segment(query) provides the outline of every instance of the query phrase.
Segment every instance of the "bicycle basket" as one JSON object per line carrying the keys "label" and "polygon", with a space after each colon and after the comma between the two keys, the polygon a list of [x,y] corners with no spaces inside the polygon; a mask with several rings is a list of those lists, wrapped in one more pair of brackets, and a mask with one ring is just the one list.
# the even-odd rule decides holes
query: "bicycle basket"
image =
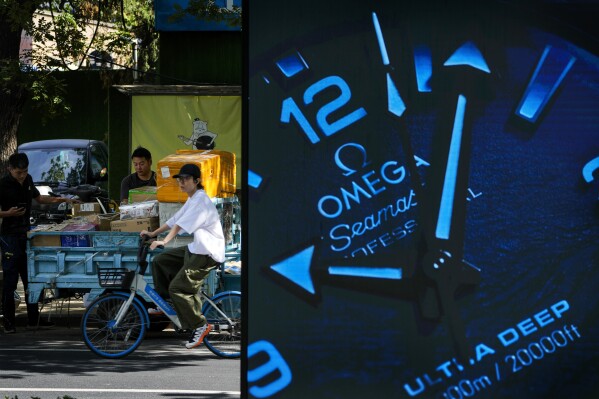
{"label": "bicycle basket", "polygon": [[102,268],[98,270],[98,278],[100,287],[107,288],[129,288],[131,284],[133,278],[135,274],[135,270],[130,270],[126,268]]}

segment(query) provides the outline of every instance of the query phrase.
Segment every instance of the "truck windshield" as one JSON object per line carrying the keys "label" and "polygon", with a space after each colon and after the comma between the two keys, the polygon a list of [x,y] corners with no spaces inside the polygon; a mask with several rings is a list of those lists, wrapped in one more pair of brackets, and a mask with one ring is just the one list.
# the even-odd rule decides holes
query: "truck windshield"
{"label": "truck windshield", "polygon": [[35,149],[23,151],[27,154],[29,161],[29,174],[32,176],[34,183],[45,183],[51,185],[65,184],[68,186],[77,186],[85,183],[86,171],[85,159],[86,149],[72,148],[74,149]]}

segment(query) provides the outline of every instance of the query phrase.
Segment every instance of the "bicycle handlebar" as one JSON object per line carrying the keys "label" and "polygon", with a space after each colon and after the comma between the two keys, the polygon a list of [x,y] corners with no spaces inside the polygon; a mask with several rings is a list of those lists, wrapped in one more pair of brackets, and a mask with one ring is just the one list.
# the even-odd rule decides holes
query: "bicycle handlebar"
{"label": "bicycle handlebar", "polygon": [[[150,244],[154,239],[150,236],[143,234],[141,238],[140,244],[138,250],[138,263],[140,267],[140,273],[143,277],[147,269],[148,263],[146,259]],[[156,248],[164,249],[164,245],[160,245]]]}
{"label": "bicycle handlebar", "polygon": [[146,259],[149,246],[148,245],[150,238],[148,235],[143,235],[141,238],[140,244],[138,250],[138,263],[140,267],[140,272],[139,272],[142,276],[144,275],[148,265],[148,263]]}

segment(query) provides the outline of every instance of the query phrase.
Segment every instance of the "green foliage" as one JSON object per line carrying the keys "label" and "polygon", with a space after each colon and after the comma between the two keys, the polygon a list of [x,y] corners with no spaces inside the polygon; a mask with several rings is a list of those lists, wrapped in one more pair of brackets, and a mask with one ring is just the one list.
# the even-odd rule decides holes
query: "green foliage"
{"label": "green foliage", "polygon": [[0,17],[2,15],[3,23],[13,31],[20,31],[20,29],[28,30],[29,27],[32,21],[31,14],[31,9],[35,10],[43,1],[37,0],[27,0],[23,1],[9,0],[0,0]]}
{"label": "green foliage", "polygon": [[[141,71],[150,72],[155,72],[157,66],[158,52],[158,34],[154,29],[155,21],[153,7],[153,0],[137,0],[124,3],[123,15],[113,16],[113,20],[118,22],[119,30],[116,32],[100,35],[99,39],[105,43],[106,50],[113,54],[122,55],[131,52],[131,47],[136,40],[139,46],[138,53],[138,62],[137,69]],[[127,66],[134,67],[131,61]]]}
{"label": "green foliage", "polygon": [[83,29],[79,27],[78,22],[72,14],[64,13],[60,13],[54,17],[54,41],[55,41],[61,58],[67,57],[71,57],[75,59],[85,56],[86,44],[86,37]]}
{"label": "green foliage", "polygon": [[[49,0],[0,0],[0,55],[0,102],[16,102],[13,107],[0,110],[0,126],[10,126],[11,121],[18,121],[13,112],[20,113],[22,107],[21,98],[29,99],[33,108],[37,110],[43,122],[70,112],[71,108],[65,101],[66,88],[63,81],[56,77],[56,71],[77,69],[89,65],[89,53],[93,50],[110,53],[116,58],[119,67],[132,67],[133,41],[139,42],[138,69],[153,72],[157,63],[157,34],[154,30],[153,0]],[[33,49],[18,53],[18,45],[22,29],[30,36],[34,44]],[[101,35],[101,29],[96,30],[98,20],[112,24],[113,32]],[[107,76],[128,77],[129,81],[120,81],[116,83],[130,83],[131,74],[112,75]],[[45,12],[44,17],[34,16],[35,9]],[[114,81],[105,81],[106,85],[112,85]],[[102,66],[110,68],[111,63]]]}
{"label": "green foliage", "polygon": [[198,19],[209,20],[217,22],[225,22],[230,26],[241,26],[242,18],[242,7],[234,6],[230,9],[217,5],[214,0],[190,0],[186,8],[184,8],[176,2],[173,6],[175,9],[175,13],[168,20],[173,22],[181,19],[187,14],[194,16]]}
{"label": "green foliage", "polygon": [[31,98],[33,101],[33,108],[39,111],[42,121],[45,125],[48,119],[54,118],[67,113],[71,111],[70,105],[65,101],[64,96],[66,93],[66,88],[62,80],[58,79],[55,75],[51,74],[41,73],[36,76],[32,83],[30,88]]}

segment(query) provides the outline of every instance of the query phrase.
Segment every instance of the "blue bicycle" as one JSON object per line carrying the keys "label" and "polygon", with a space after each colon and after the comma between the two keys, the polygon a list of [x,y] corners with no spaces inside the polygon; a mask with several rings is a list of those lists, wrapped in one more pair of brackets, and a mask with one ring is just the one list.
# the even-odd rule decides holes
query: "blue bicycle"
{"label": "blue bicycle", "polygon": [[[176,330],[181,330],[181,325],[175,311],[143,278],[148,265],[147,256],[149,241],[142,238],[138,252],[139,271],[122,268],[102,268],[98,270],[99,285],[110,290],[92,302],[83,315],[81,326],[84,342],[97,355],[108,358],[121,358],[133,352],[141,343],[150,325],[150,318],[140,292],[145,293],[173,324]],[[237,291],[222,292],[210,297],[203,291],[199,291],[203,301],[202,312],[212,327],[210,334],[203,341],[209,350],[220,357],[229,358],[239,358],[241,351],[241,293]]]}

